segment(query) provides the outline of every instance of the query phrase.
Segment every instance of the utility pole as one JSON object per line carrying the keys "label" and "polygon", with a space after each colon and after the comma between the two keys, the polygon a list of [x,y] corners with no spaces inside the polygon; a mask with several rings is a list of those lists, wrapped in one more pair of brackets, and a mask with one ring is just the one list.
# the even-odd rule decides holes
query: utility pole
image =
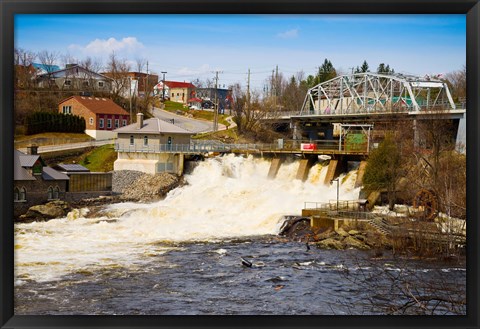
{"label": "utility pole", "polygon": [[248,73],[247,88],[247,108],[249,108],[250,98],[250,69],[248,69]]}
{"label": "utility pole", "polygon": [[131,124],[133,120],[132,113],[132,102],[131,85],[131,78],[132,77],[128,76],[129,86],[128,85],[129,89],[129,100],[130,116],[130,124]]}
{"label": "utility pole", "polygon": [[272,99],[275,95],[274,82],[274,70],[272,70],[271,86],[271,93]]}
{"label": "utility pole", "polygon": [[277,99],[277,97],[279,93],[278,90],[279,92],[278,83],[278,65],[276,65],[275,83],[275,89],[276,93],[275,91],[274,106],[274,111],[276,111]]}
{"label": "utility pole", "polygon": [[215,103],[214,110],[215,108],[214,115],[214,119],[213,128],[214,132],[218,131],[218,74],[224,72],[218,71],[213,72],[216,74],[215,79]]}
{"label": "utility pole", "polygon": [[169,72],[164,71],[160,72],[163,74],[163,80],[162,95],[162,99],[164,103],[165,101],[165,74]]}
{"label": "utility pole", "polygon": [[149,72],[148,68],[149,64],[147,60],[146,68],[147,66],[146,70],[147,75],[144,88],[145,94],[145,99],[147,99],[147,92],[150,92],[146,90],[148,89],[147,88],[149,84]]}

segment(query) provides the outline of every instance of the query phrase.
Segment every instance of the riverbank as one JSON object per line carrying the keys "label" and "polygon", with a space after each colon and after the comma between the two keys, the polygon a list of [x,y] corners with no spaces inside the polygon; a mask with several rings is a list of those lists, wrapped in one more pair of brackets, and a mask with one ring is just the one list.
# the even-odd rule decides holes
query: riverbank
{"label": "riverbank", "polygon": [[42,205],[36,205],[29,208],[26,213],[19,216],[15,221],[20,222],[45,221],[57,218],[66,217],[68,213],[76,209],[88,208],[88,212],[84,212],[84,215],[91,218],[102,212],[103,208],[108,205],[125,202],[138,202],[147,203],[157,201],[163,199],[168,192],[184,184],[184,177],[169,173],[163,173],[152,175],[137,171],[125,171],[113,171],[113,180],[112,192],[108,195],[104,195],[96,197],[89,197],[76,201],[68,202],[60,200],[54,200]]}

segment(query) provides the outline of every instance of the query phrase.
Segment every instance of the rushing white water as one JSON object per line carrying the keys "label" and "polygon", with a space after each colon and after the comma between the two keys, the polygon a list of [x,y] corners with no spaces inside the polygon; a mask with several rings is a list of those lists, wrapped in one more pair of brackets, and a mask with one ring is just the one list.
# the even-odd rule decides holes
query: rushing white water
{"label": "rushing white water", "polygon": [[[136,267],[149,261],[149,256],[162,254],[174,247],[162,246],[161,242],[202,241],[215,241],[239,237],[279,233],[282,216],[300,214],[305,202],[324,202],[336,199],[336,185],[323,185],[327,167],[316,164],[311,170],[306,182],[294,179],[300,162],[285,163],[281,166],[276,179],[271,180],[267,178],[270,162],[266,160],[240,157],[230,155],[201,162],[191,175],[186,175],[187,184],[170,192],[164,200],[150,204],[134,203],[124,203],[111,205],[107,208],[111,218],[85,218],[78,212],[67,217],[46,222],[37,222],[15,225],[15,266],[18,285],[25,279],[33,279],[39,281],[51,280],[72,272],[121,266]],[[358,199],[359,189],[353,188],[357,172],[352,172],[340,177],[340,198],[344,200]]]}

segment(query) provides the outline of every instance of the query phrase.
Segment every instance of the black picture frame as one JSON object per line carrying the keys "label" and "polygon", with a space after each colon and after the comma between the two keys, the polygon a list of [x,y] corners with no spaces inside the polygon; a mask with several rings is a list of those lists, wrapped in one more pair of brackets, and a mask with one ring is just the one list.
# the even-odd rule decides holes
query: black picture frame
{"label": "black picture frame", "polygon": [[[478,62],[479,55],[480,7],[478,0],[404,0],[400,1],[368,0],[359,1],[349,0],[209,0],[204,1],[188,0],[81,0],[1,0],[1,48],[0,129],[0,179],[1,193],[0,200],[1,218],[0,233],[2,243],[0,253],[0,328],[221,328],[427,328],[479,328],[478,305],[479,296],[478,285],[480,276],[478,271],[479,247],[479,206],[478,191],[480,186],[479,173],[479,142],[478,129],[480,125],[478,113],[479,105],[479,82],[480,74]],[[410,316],[290,316],[158,316],[22,316],[14,315],[13,294],[13,263],[14,259],[13,226],[13,158],[13,82],[14,14],[46,13],[47,14],[83,13],[116,14],[126,13],[137,14],[147,13],[244,14],[435,14],[465,14],[467,25],[467,107],[468,111],[467,130],[467,216],[468,220],[467,267],[467,316],[416,317]]]}

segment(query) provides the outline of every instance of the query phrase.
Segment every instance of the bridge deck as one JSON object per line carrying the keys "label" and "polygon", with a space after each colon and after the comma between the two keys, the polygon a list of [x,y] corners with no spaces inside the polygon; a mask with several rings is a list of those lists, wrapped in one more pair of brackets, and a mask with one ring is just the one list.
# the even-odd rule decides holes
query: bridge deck
{"label": "bridge deck", "polygon": [[140,153],[165,153],[188,154],[202,154],[211,152],[216,153],[254,154],[287,154],[310,155],[349,155],[364,156],[368,155],[368,151],[365,146],[360,149],[339,149],[338,142],[330,141],[326,141],[329,143],[315,143],[316,149],[308,150],[301,149],[301,140],[294,143],[287,143],[282,146],[275,144],[224,144],[216,142],[207,142],[187,144],[175,144],[169,145],[165,144],[144,146],[134,145],[130,145],[127,143],[115,143],[115,149],[117,152]]}

